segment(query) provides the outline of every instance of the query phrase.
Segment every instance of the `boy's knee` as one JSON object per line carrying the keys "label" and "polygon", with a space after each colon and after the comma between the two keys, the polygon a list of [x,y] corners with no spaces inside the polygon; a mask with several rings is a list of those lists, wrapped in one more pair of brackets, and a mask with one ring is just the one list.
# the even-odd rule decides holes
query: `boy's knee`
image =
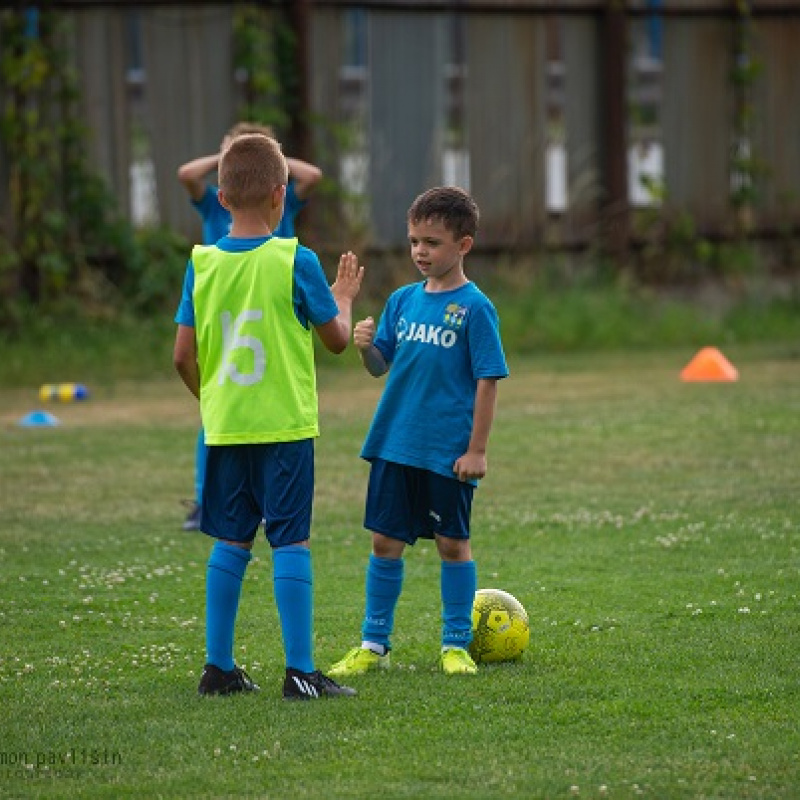
{"label": "boy's knee", "polygon": [[405,542],[385,536],[381,534],[373,532],[372,540],[373,554],[379,558],[401,558],[405,547]]}
{"label": "boy's knee", "polygon": [[245,542],[240,541],[224,540],[219,540],[230,546],[239,548],[247,551],[251,551],[253,547],[253,541]]}
{"label": "boy's knee", "polygon": [[442,560],[459,562],[472,560],[470,540],[466,539],[454,539],[437,535],[436,539],[437,549]]}

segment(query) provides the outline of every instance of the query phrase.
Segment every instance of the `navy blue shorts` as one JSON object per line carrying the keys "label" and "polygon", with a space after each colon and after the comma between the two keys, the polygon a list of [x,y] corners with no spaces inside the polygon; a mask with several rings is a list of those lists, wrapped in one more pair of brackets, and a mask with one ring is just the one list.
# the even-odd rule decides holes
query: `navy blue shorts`
{"label": "navy blue shorts", "polygon": [[471,484],[448,478],[430,471],[377,459],[371,461],[364,525],[367,529],[413,545],[418,538],[432,539],[437,535],[455,539],[469,539],[471,506],[475,487]]}
{"label": "navy blue shorts", "polygon": [[265,536],[273,548],[302,542],[310,537],[314,485],[314,443],[312,438],[298,441],[266,444],[224,445],[209,446],[202,500],[202,530],[210,536],[236,542],[253,542],[261,520],[265,521]]}

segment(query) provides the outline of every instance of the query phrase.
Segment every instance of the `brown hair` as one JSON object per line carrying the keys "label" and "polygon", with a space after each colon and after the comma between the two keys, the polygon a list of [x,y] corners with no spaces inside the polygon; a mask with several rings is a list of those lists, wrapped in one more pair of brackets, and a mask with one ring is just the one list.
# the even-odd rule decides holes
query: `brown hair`
{"label": "brown hair", "polygon": [[477,231],[479,219],[479,210],[477,204],[466,191],[457,187],[435,187],[418,196],[409,208],[407,218],[411,224],[429,220],[440,221],[448,231],[452,232],[456,240],[467,236],[474,237]]}
{"label": "brown hair", "polygon": [[268,199],[275,188],[288,183],[288,168],[278,142],[260,133],[238,135],[222,154],[219,166],[219,189],[233,208],[243,208],[256,207]]}

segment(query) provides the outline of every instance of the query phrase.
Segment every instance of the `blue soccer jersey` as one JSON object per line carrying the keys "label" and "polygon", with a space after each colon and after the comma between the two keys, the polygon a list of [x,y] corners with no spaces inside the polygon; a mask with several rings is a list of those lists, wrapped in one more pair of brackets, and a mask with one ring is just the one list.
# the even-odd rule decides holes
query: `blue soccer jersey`
{"label": "blue soccer jersey", "polygon": [[499,379],[507,376],[508,370],[500,337],[498,315],[490,300],[471,282],[451,291],[426,293],[424,281],[400,288],[390,296],[380,320],[374,343],[390,366],[387,382],[361,453],[362,458],[369,460],[377,458],[424,469],[455,479],[453,465],[467,450],[472,431],[475,396],[479,379]]}
{"label": "blue soccer jersey", "polygon": [[[202,240],[204,244],[214,244],[221,238],[229,233],[232,221],[230,212],[220,204],[218,197],[218,188],[209,184],[206,188],[204,195],[199,201],[192,201],[192,205],[196,208],[202,219]],[[283,238],[293,238],[295,234],[295,220],[300,210],[305,206],[307,201],[300,200],[295,193],[294,181],[290,179],[287,186],[283,216],[273,235]]]}
{"label": "blue soccer jersey", "polygon": [[[316,327],[332,320],[338,315],[338,308],[317,255],[308,248],[298,244],[296,251],[293,278],[293,300],[296,317],[306,328],[310,324]],[[174,321],[178,324],[195,328],[195,319],[193,301],[194,277],[194,269],[190,260],[186,270],[180,303]],[[271,237],[242,238],[233,238],[225,236],[217,242],[217,247],[228,252],[243,252],[256,249]]]}

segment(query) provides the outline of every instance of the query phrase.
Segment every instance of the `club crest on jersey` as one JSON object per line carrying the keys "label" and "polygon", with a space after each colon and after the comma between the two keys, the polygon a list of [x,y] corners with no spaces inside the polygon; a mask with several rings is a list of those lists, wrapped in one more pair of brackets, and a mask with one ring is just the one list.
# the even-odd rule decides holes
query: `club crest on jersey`
{"label": "club crest on jersey", "polygon": [[408,322],[405,318],[401,318],[396,325],[396,333],[398,345],[404,342],[416,342],[450,349],[457,341],[457,335],[455,331],[449,328],[420,322]]}
{"label": "club crest on jersey", "polygon": [[447,305],[444,316],[444,322],[449,328],[460,329],[465,321],[467,314],[467,309],[465,306],[461,306],[455,303],[452,303]]}

